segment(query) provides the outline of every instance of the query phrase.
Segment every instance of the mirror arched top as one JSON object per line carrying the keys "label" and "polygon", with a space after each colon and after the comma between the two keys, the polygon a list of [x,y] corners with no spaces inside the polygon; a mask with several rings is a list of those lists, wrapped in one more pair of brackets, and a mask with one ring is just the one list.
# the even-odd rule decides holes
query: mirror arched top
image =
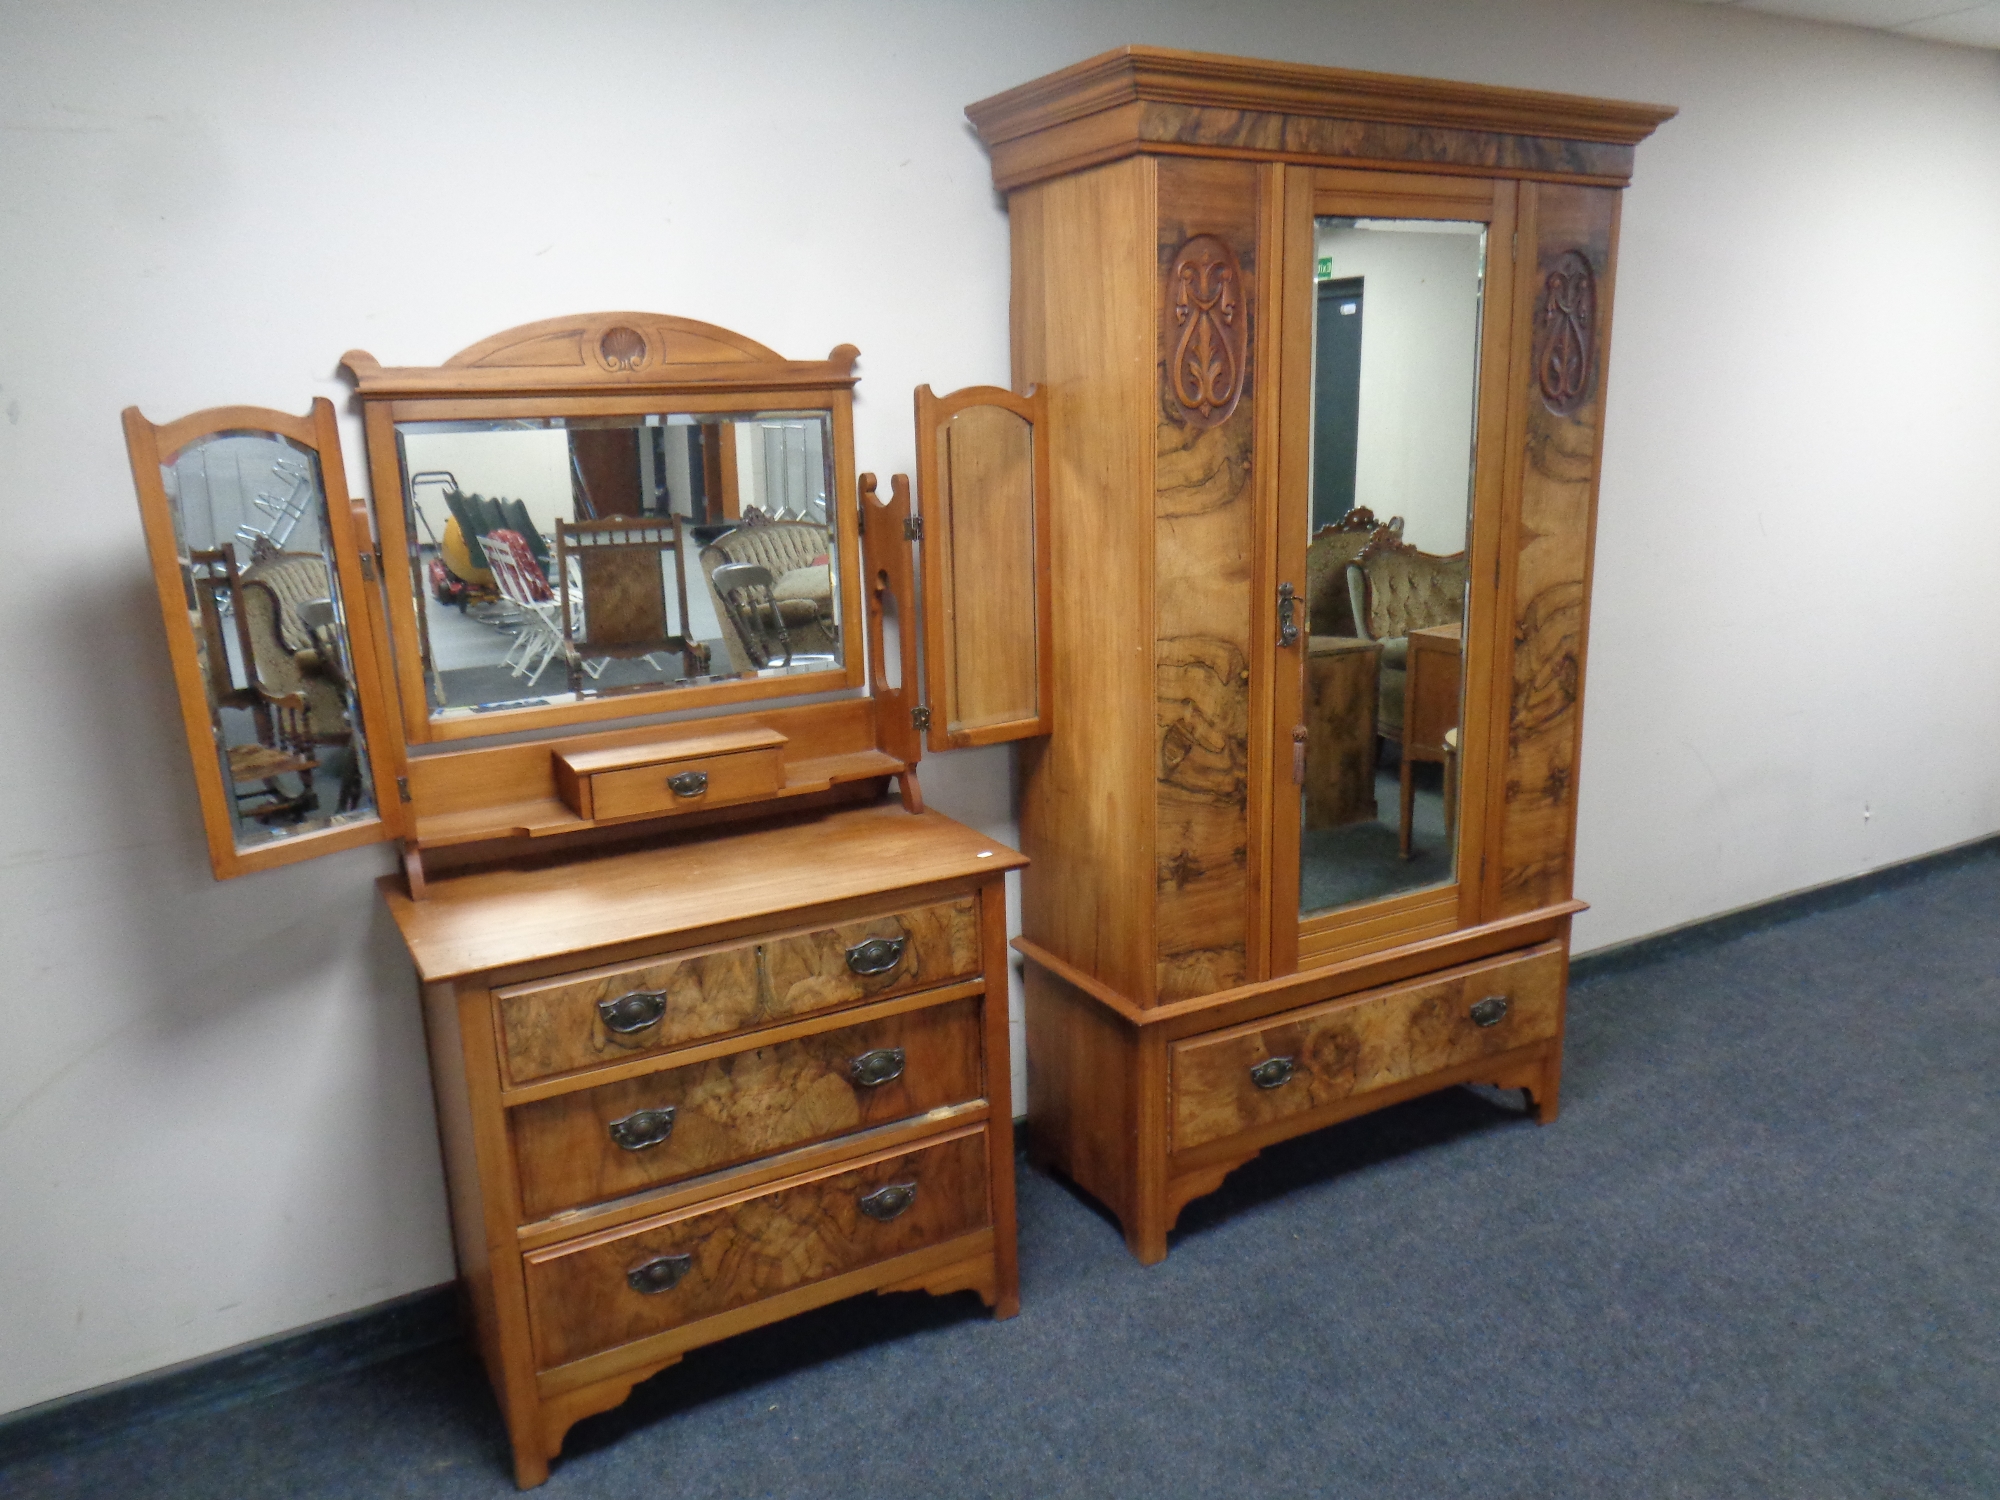
{"label": "mirror arched top", "polygon": [[380,528],[398,697],[408,742],[421,744],[854,688],[864,684],[851,407],[857,349],[841,344],[820,361],[793,361],[732,330],[670,315],[617,310],[540,320],[488,336],[433,367],[387,367],[362,350],[343,356],[363,404],[372,484]]}

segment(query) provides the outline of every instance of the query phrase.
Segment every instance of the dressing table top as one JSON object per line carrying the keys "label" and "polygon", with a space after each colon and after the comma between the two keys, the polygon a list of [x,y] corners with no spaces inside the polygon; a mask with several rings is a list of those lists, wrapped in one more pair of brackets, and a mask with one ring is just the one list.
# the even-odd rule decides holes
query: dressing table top
{"label": "dressing table top", "polygon": [[1005,845],[934,812],[913,815],[892,802],[679,839],[655,847],[528,868],[503,868],[433,880],[423,901],[411,901],[398,875],[378,882],[423,980],[436,981],[640,941],[650,944],[723,923],[769,925],[772,918],[793,910],[881,894],[886,890],[986,875],[1021,867],[1026,858]]}

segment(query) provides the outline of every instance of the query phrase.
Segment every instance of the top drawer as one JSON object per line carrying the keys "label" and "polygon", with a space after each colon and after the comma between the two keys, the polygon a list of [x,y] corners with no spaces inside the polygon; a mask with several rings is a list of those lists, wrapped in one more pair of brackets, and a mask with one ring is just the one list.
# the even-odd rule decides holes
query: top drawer
{"label": "top drawer", "polygon": [[664,957],[498,990],[502,1051],[509,1080],[515,1084],[731,1033],[833,1007],[968,978],[980,971],[977,899],[969,896],[801,933]]}

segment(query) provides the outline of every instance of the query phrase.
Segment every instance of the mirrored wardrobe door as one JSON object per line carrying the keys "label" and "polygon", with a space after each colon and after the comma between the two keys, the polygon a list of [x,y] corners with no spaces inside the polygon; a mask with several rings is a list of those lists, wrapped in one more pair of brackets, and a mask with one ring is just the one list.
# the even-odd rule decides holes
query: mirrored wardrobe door
{"label": "mirrored wardrobe door", "polygon": [[380,685],[372,583],[362,575],[367,523],[348,501],[332,404],[321,398],[303,418],[253,407],[215,408],[160,426],[130,408],[123,414],[126,435],[215,874],[224,878],[399,834],[401,805],[395,793],[394,739]]}
{"label": "mirrored wardrobe door", "polygon": [[1334,174],[1292,173],[1305,202],[1293,203],[1283,297],[1288,463],[1279,505],[1279,651],[1274,696],[1274,962],[1298,967],[1457,927],[1475,890],[1478,808],[1467,809],[1468,767],[1483,750],[1485,717],[1468,693],[1488,681],[1491,558],[1500,500],[1494,464],[1480,460],[1503,440],[1505,382],[1489,363],[1504,347],[1510,274],[1496,250],[1512,191],[1477,181],[1403,179],[1406,189],[1344,194]]}

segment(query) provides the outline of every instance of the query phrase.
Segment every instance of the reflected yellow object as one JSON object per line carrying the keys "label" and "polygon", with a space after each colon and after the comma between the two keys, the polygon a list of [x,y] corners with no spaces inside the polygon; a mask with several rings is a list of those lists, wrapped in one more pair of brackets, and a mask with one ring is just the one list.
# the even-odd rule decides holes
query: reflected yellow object
{"label": "reflected yellow object", "polygon": [[447,520],[440,546],[441,556],[448,570],[457,578],[470,584],[491,590],[495,588],[495,581],[490,569],[473,566],[470,553],[456,517]]}

